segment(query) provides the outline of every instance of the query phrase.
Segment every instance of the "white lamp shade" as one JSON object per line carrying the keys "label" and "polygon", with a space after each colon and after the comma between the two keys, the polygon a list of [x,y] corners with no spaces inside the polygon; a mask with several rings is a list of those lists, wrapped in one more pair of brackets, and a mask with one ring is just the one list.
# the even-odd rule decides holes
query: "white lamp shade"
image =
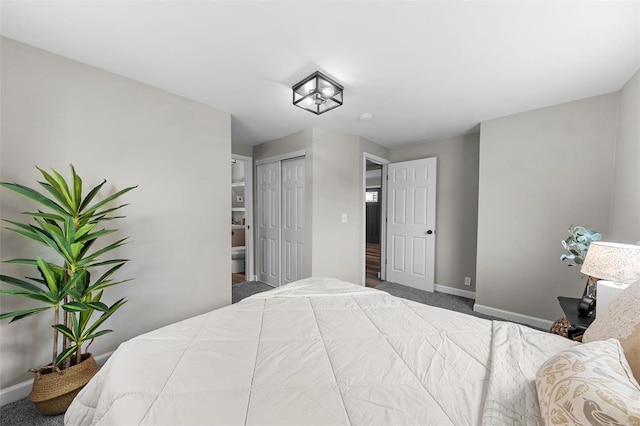
{"label": "white lamp shade", "polygon": [[589,246],[587,254],[581,269],[583,274],[603,280],[624,284],[630,284],[640,279],[640,246],[636,245],[624,244],[605,242],[592,242]]}
{"label": "white lamp shade", "polygon": [[597,307],[599,315],[604,313],[607,308],[612,301],[630,285],[626,284],[621,284],[611,281],[599,280],[597,283]]}

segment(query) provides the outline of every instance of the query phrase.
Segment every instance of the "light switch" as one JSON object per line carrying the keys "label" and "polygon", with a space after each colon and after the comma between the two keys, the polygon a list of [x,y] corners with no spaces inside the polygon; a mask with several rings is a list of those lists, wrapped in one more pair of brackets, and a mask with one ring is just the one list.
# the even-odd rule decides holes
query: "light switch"
{"label": "light switch", "polygon": [[345,213],[343,213],[341,219],[342,223],[347,223],[347,214]]}

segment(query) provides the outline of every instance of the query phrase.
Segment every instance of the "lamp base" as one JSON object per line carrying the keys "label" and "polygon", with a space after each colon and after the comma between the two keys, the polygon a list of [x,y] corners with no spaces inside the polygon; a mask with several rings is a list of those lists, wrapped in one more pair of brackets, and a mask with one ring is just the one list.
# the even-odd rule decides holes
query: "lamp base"
{"label": "lamp base", "polygon": [[579,318],[580,317],[590,317],[594,314],[596,306],[596,300],[588,296],[583,296],[579,302],[577,308]]}
{"label": "lamp base", "polygon": [[589,276],[585,285],[584,291],[582,297],[587,297],[591,298],[595,300],[597,297],[597,283],[598,279],[595,277]]}

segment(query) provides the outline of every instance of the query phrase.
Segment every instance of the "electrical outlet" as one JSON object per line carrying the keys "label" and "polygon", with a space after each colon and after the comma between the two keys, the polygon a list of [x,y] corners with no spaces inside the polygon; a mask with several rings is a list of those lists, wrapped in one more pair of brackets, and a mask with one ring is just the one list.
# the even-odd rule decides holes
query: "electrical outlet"
{"label": "electrical outlet", "polygon": [[464,285],[467,286],[471,286],[472,279],[470,278],[472,277],[465,277],[464,281]]}

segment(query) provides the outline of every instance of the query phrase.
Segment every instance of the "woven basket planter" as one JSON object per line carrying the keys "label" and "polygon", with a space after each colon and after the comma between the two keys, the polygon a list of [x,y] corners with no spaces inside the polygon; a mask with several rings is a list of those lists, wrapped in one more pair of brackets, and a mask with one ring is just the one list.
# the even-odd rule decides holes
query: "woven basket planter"
{"label": "woven basket planter", "polygon": [[57,415],[65,413],[70,404],[78,393],[98,371],[98,366],[91,354],[84,354],[80,363],[63,370],[53,372],[51,366],[45,367],[35,371],[36,376],[34,380],[29,400],[33,402],[41,413],[45,415]]}

